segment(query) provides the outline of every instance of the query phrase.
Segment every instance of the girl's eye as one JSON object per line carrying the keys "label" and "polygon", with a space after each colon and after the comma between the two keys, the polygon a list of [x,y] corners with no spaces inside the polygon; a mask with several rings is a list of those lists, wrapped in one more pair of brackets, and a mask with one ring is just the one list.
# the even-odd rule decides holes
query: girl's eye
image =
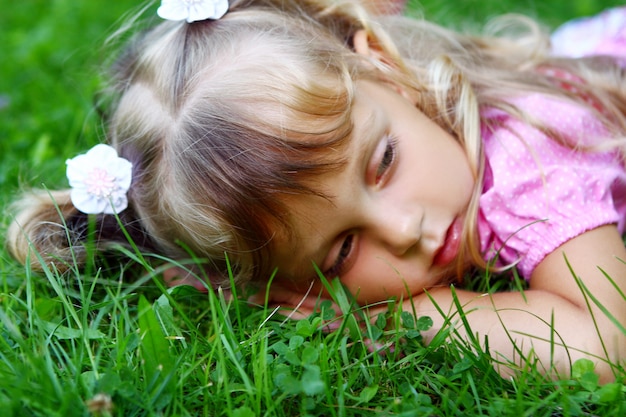
{"label": "girl's eye", "polygon": [[350,234],[345,237],[340,248],[338,253],[336,259],[333,264],[328,270],[326,274],[328,276],[333,277],[341,273],[345,265],[347,260],[352,252],[353,246],[354,235]]}
{"label": "girl's eye", "polygon": [[378,166],[376,172],[375,182],[378,184],[384,175],[392,165],[396,157],[396,151],[397,139],[389,137],[391,138],[387,138],[387,142],[384,153]]}

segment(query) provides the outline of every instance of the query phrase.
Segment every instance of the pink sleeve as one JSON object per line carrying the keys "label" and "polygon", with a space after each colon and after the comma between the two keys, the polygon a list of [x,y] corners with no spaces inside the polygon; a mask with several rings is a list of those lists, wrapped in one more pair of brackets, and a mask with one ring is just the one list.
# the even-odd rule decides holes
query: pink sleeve
{"label": "pink sleeve", "polygon": [[[516,263],[522,276],[528,279],[537,265],[548,255],[569,239],[599,226],[614,223],[623,223],[625,209],[623,201],[616,201],[615,196],[626,195],[626,176],[617,156],[613,153],[593,153],[577,152],[552,140],[540,131],[509,117],[499,128],[491,132],[485,132],[484,143],[487,165],[483,193],[480,199],[479,228],[482,248],[487,260],[498,253],[498,264],[505,265]],[[524,100],[523,107],[529,106],[538,114],[550,115],[552,125],[573,133],[570,139],[577,142],[586,142],[589,137],[601,137],[606,133],[601,125],[586,112],[577,107],[536,96],[532,96]]]}

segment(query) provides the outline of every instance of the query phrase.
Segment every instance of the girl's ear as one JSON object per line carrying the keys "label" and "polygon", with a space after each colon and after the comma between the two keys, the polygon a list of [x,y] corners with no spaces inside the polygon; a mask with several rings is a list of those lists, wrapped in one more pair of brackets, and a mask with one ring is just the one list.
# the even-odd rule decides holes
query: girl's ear
{"label": "girl's ear", "polygon": [[[382,63],[389,67],[393,67],[397,68],[397,63],[392,59],[388,55],[376,42],[371,42],[371,41],[365,29],[359,29],[353,36],[352,42],[354,51],[358,54],[362,55],[368,58]],[[389,80],[382,79],[387,85],[415,105],[418,101],[413,97],[403,88],[399,85]]]}
{"label": "girl's ear", "polygon": [[365,29],[361,29],[354,33],[352,40],[354,51],[359,54],[366,56],[370,56],[370,48],[368,35]]}
{"label": "girl's ear", "polygon": [[390,66],[395,66],[394,60],[385,52],[375,39],[371,39],[366,30],[362,29],[356,31],[352,39],[353,48],[356,53],[362,55],[371,59],[379,61]]}

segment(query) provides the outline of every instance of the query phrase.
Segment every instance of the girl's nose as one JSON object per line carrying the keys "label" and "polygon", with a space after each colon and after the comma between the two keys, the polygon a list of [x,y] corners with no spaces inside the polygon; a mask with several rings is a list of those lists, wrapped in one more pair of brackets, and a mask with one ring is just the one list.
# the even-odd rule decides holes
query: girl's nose
{"label": "girl's nose", "polygon": [[378,237],[391,253],[397,256],[403,255],[411,248],[418,244],[421,238],[422,230],[422,222],[423,216],[420,210],[409,210],[395,207],[390,209],[388,206],[388,210],[380,211],[376,217],[376,221],[375,230],[377,230]]}

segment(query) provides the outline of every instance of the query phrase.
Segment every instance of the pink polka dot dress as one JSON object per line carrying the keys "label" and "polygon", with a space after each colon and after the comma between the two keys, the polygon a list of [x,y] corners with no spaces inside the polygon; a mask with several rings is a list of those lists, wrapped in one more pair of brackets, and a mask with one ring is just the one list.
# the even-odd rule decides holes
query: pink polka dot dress
{"label": "pink polka dot dress", "polygon": [[[606,224],[616,224],[622,234],[626,225],[626,170],[616,151],[593,152],[577,150],[551,139],[544,133],[502,112],[491,109],[482,113],[483,120],[495,121],[498,127],[482,130],[486,160],[485,176],[478,217],[478,226],[481,248],[487,260],[494,260],[498,266],[515,264],[523,277],[529,279],[533,271],[542,260],[565,242],[585,232]],[[511,102],[543,123],[563,133],[569,143],[582,148],[601,143],[609,134],[591,112],[580,106],[538,94],[531,94]],[[583,49],[579,54],[609,53],[626,58],[626,8],[617,8],[593,18],[569,23],[555,33],[555,54],[574,55],[573,46],[582,45]],[[590,41],[584,44],[576,43],[581,36]],[[612,24],[601,24],[608,18]],[[595,31],[593,36],[589,36],[591,27]]]}

